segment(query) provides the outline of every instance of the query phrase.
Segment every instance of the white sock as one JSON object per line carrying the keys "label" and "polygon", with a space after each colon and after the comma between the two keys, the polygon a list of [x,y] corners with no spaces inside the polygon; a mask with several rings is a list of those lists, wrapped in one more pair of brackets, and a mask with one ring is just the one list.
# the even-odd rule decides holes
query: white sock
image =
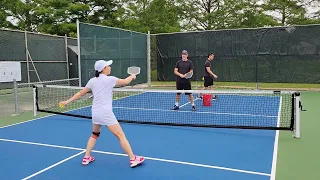
{"label": "white sock", "polygon": [[175,105],[178,106],[179,106],[179,102],[175,102]]}
{"label": "white sock", "polygon": [[193,101],[192,106],[195,106],[194,102]]}

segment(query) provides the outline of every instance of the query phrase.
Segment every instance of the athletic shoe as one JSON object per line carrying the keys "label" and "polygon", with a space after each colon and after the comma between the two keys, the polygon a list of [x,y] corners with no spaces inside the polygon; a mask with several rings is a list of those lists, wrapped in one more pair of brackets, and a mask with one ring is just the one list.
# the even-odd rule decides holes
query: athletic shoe
{"label": "athletic shoe", "polygon": [[196,111],[196,110],[195,106],[192,106],[192,111]]}
{"label": "athletic shoe", "polygon": [[89,163],[94,161],[94,157],[92,156],[88,156],[90,157],[84,157],[82,163],[84,165],[88,165]]}
{"label": "athletic shoe", "polygon": [[132,168],[142,163],[143,161],[144,163],[145,158],[140,156],[135,156],[135,159],[134,160],[130,160],[130,165]]}
{"label": "athletic shoe", "polygon": [[179,110],[179,106],[174,105],[174,107],[170,110]]}

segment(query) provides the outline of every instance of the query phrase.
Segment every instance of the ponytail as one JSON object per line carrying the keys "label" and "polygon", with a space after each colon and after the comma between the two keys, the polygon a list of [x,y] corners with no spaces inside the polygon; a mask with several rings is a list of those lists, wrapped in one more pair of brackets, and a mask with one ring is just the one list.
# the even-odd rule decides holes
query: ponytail
{"label": "ponytail", "polygon": [[95,73],[95,77],[99,77],[100,73],[101,72],[96,71]]}

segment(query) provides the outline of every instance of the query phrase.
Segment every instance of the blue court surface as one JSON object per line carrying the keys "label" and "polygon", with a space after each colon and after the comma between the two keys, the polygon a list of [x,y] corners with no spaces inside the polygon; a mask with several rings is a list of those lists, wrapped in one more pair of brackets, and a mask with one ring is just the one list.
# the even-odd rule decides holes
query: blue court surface
{"label": "blue court surface", "polygon": [[[104,127],[92,154],[96,160],[87,166],[81,164],[88,139],[92,131],[91,119],[85,119],[60,115],[52,115],[19,124],[0,128],[0,152],[4,158],[1,167],[1,179],[98,179],[111,179],[115,180],[134,179],[185,179],[246,180],[263,180],[272,179],[274,175],[278,133],[272,130],[255,130],[166,126],[131,124],[120,123],[130,143],[135,154],[145,156],[146,160],[142,165],[135,168],[130,168],[129,159],[124,153],[117,139]],[[182,108],[178,111],[171,111],[174,101],[174,95],[153,100],[147,97],[155,97],[150,94],[146,93],[114,101],[114,113],[119,118],[146,121],[158,121],[169,118],[165,121],[175,120],[190,123],[195,122],[210,123],[208,119],[216,123],[229,124],[253,123],[271,125],[276,125],[279,118],[279,110],[281,105],[279,97],[258,96],[237,96],[221,95],[218,100],[213,100],[211,106],[203,106],[201,100],[196,99],[197,112],[192,112],[187,96],[182,95],[181,102]]]}

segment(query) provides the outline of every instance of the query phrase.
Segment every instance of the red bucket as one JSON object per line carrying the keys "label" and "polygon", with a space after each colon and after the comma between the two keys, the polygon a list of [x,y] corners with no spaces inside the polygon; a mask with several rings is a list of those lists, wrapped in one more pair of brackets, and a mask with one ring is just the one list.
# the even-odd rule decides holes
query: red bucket
{"label": "red bucket", "polygon": [[210,94],[204,94],[203,97],[203,105],[206,106],[211,106],[212,99],[212,95]]}

